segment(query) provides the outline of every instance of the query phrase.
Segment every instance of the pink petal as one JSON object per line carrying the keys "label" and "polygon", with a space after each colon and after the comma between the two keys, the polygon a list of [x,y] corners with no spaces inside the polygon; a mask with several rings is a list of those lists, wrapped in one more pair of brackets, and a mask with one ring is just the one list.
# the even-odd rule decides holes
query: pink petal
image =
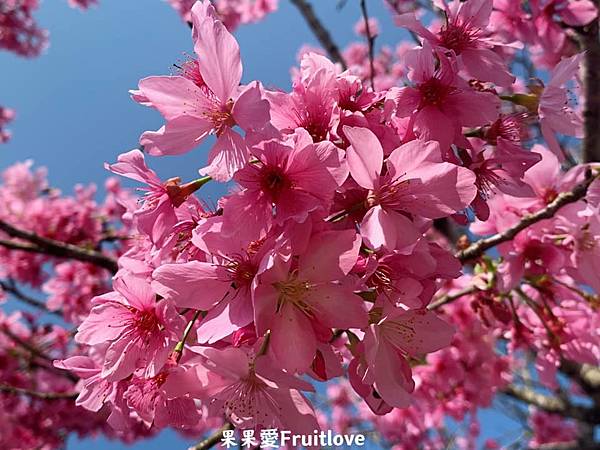
{"label": "pink petal", "polygon": [[271,330],[270,348],[281,367],[291,373],[302,372],[308,368],[314,359],[317,345],[316,337],[310,321],[306,315],[300,311],[293,305],[285,304],[275,318]]}
{"label": "pink petal", "polygon": [[368,129],[363,128],[343,126],[343,131],[351,145],[347,150],[347,159],[351,175],[358,184],[367,189],[374,189],[376,182],[380,175],[383,162],[383,149],[374,133]]}
{"label": "pink petal", "polygon": [[180,116],[171,120],[157,131],[153,132],[149,131],[143,133],[140,139],[140,143],[146,152],[152,155],[174,155],[186,153],[201,143],[212,129],[212,124],[208,121],[190,116]]}
{"label": "pink petal", "polygon": [[199,118],[202,117],[201,112],[193,101],[199,101],[211,105],[203,100],[205,96],[200,90],[192,81],[180,76],[155,76],[142,79],[139,83],[140,90],[156,109],[164,116],[167,121],[183,115],[187,115]]}
{"label": "pink petal", "polygon": [[234,91],[240,83],[242,72],[242,68],[238,43],[225,27],[221,21],[215,19],[213,6],[205,7],[198,1],[191,10],[194,26],[194,49],[198,57],[198,63],[203,80],[223,104],[232,97]]}
{"label": "pink petal", "polygon": [[249,161],[249,152],[243,138],[236,132],[228,128],[218,139],[216,143],[212,148],[208,156],[209,165],[199,170],[201,175],[209,175],[218,182],[225,182],[231,180],[234,174],[243,167]]}
{"label": "pink petal", "polygon": [[345,286],[328,283],[316,285],[311,291],[305,301],[312,306],[314,315],[321,323],[327,327],[344,329],[353,328],[362,328],[368,326],[368,316],[366,311],[363,306],[363,302],[361,298],[353,293],[352,289]]}
{"label": "pink petal", "polygon": [[198,261],[191,261],[183,264],[165,264],[154,271],[152,286],[159,295],[174,302],[178,307],[186,307],[203,310],[207,310],[223,299],[230,290],[231,282],[224,278],[222,270],[212,264]]}
{"label": "pink petal", "polygon": [[353,230],[346,230],[342,231],[326,231],[313,235],[307,248],[301,257],[299,263],[299,276],[303,279],[314,281],[314,282],[340,280],[349,273],[356,263],[361,241],[360,236]]}
{"label": "pink petal", "polygon": [[235,102],[232,111],[235,122],[245,131],[259,129],[265,126],[270,119],[270,106],[268,101],[262,98],[261,88],[258,82],[255,82],[245,88]]}

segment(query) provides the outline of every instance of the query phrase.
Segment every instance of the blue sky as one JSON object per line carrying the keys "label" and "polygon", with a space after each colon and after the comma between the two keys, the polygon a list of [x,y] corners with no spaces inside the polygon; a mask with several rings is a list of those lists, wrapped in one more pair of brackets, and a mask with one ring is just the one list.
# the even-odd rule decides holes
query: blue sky
{"label": "blue sky", "polygon": [[[95,183],[101,187],[107,175],[102,163],[115,161],[118,154],[136,147],[141,131],[159,128],[163,121],[158,113],[138,105],[129,98],[128,90],[136,87],[138,80],[146,76],[171,73],[172,64],[184,60],[184,54],[192,52],[190,30],[163,0],[101,0],[100,6],[85,12],[68,8],[66,0],[45,0],[36,16],[39,23],[50,31],[50,46],[45,54],[36,59],[22,59],[6,52],[0,53],[0,104],[17,110],[17,118],[10,126],[14,137],[9,143],[0,147],[0,169],[29,158],[48,168],[50,184],[68,193],[76,183]],[[244,81],[259,79],[266,85],[290,89],[289,68],[295,64],[297,51],[303,43],[316,44],[315,40],[296,10],[287,0],[280,0],[280,10],[261,23],[240,28],[236,34],[240,42],[244,67]],[[353,26],[360,16],[358,1],[350,0],[340,12],[336,8],[337,0],[313,0],[317,12],[333,32],[335,39],[342,46],[354,39]],[[125,448],[149,450],[171,448],[175,450],[184,449],[191,443],[177,436],[175,432],[165,431],[160,437],[130,446],[101,439],[71,440],[68,449],[73,450],[120,449]],[[164,179],[179,175],[184,180],[194,179],[206,160],[206,146],[183,156],[150,158],[149,163]],[[380,19],[382,36],[377,42],[393,44],[405,34],[394,27],[380,0],[369,1],[370,13]],[[222,186],[203,187],[203,195],[213,200],[224,190]],[[511,425],[494,415],[485,422],[501,429]]]}

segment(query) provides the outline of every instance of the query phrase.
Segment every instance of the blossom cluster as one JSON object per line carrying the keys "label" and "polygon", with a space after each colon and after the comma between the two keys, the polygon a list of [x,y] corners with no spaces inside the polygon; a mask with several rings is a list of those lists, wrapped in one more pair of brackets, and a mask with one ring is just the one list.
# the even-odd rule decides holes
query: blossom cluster
{"label": "blossom cluster", "polygon": [[[76,393],[77,378],[52,366],[52,360],[65,358],[73,354],[72,333],[68,324],[78,324],[90,313],[90,298],[110,290],[110,272],[89,263],[66,259],[44,253],[35,246],[23,239],[13,239],[3,232],[2,241],[12,246],[0,245],[0,304],[15,298],[30,306],[21,311],[10,308],[0,311],[0,440],[3,448],[59,448],[63,446],[65,434],[76,433],[82,436],[101,432],[109,437],[117,435],[106,423],[106,417],[84,411],[74,404],[73,397]],[[95,186],[76,186],[74,196],[65,195],[50,186],[44,169],[34,169],[31,160],[8,167],[2,172],[0,190],[0,221],[44,239],[50,239],[63,244],[92,248],[101,248],[118,256],[120,246],[107,243],[129,234],[127,223],[121,220],[126,208],[122,205],[136,201],[131,194],[121,189],[117,179],[109,179],[106,184],[108,194],[102,204],[95,201]],[[153,432],[139,427],[118,438],[128,441]],[[12,389],[51,393],[48,398],[13,395]],[[47,294],[46,301],[36,298],[36,290]],[[48,320],[47,313],[56,319]]]}
{"label": "blossom cluster", "polygon": [[[279,0],[215,0],[212,3],[219,18],[224,24],[229,31],[234,31],[239,25],[257,22],[261,20],[267,15],[277,10]],[[191,10],[196,0],[167,0],[172,7],[176,10],[185,21],[191,22]]]}
{"label": "blossom cluster", "polygon": [[13,110],[11,109],[0,106],[0,143],[5,143],[10,139],[11,135],[10,131],[6,130],[5,126],[14,119],[15,114]]}
{"label": "blossom cluster", "polygon": [[[517,282],[539,266],[588,285],[596,281],[576,260],[577,239],[565,239],[561,262],[552,264],[533,250],[519,250],[513,258],[509,249],[501,266],[480,269],[476,279],[488,282],[473,301],[473,309],[457,307],[440,317],[428,307],[440,288],[451,290],[462,266],[432,231],[434,220],[453,218],[466,224],[472,210],[487,232],[500,231],[512,217],[495,204],[503,199],[520,214],[552,201],[548,193],[536,194],[541,175],[563,156],[554,134],[580,135],[579,112],[559,101],[567,97],[566,83],[575,75],[582,55],[575,55],[559,62],[546,86],[526,95],[514,90],[515,79],[500,54],[510,44],[491,40],[488,29],[493,2],[484,0],[443,4],[446,20],[436,31],[424,27],[411,12],[395,19],[421,39],[420,45],[403,53],[407,85],[374,91],[365,80],[316,53],[304,52],[291,92],[268,90],[257,80],[243,85],[239,46],[208,1],[195,3],[191,11],[195,57],[184,63],[177,75],[146,77],[132,93],[134,100],[161,113],[166,124],[158,130],[145,132],[139,141],[147,155],[175,155],[190,151],[210,135],[216,136],[200,178],[185,184],[178,179],[161,181],[138,149],[123,154],[107,169],[147,185],[142,205],[129,212],[137,239],[120,259],[112,291],[97,297],[74,338],[90,354],[61,361],[60,366],[82,374],[85,380],[78,404],[95,411],[107,405],[112,426],[128,430],[132,421],[193,430],[206,417],[223,418],[240,428],[284,428],[300,434],[317,428],[319,419],[307,397],[314,388],[301,375],[323,382],[347,374],[351,388],[382,426],[413,417],[417,445],[433,422],[439,427],[445,415],[459,418],[490,403],[496,388],[506,383],[508,360],[494,354],[495,340],[481,340],[482,329],[499,319],[514,347],[524,344],[513,328],[526,320],[510,321],[499,311],[506,303],[478,298],[511,293]],[[211,211],[192,194],[207,182],[235,182],[236,187]],[[529,126],[537,121],[553,153],[540,147],[526,148]],[[573,214],[582,216],[578,230],[590,231],[591,203],[582,202]],[[466,375],[470,367],[486,367],[490,374],[484,389]],[[539,326],[536,308],[518,303],[532,317],[527,329]],[[574,313],[586,327],[586,304],[578,301]],[[537,352],[541,361],[551,361],[554,348],[542,346]],[[587,344],[596,364],[598,345],[590,334]],[[564,175],[574,183],[581,181],[585,168],[578,166],[576,175]],[[414,365],[428,354],[444,348],[424,366]],[[541,302],[539,291],[525,293],[535,305]],[[528,246],[528,239],[519,234],[512,245]],[[562,270],[571,254],[572,270]],[[439,402],[440,396],[464,401]],[[556,194],[566,189],[556,180]],[[417,404],[421,414],[405,408]],[[566,110],[572,119],[567,125],[563,119]],[[83,374],[81,364],[94,369]],[[435,376],[445,369],[449,377]]]}
{"label": "blossom cluster", "polygon": [[[170,2],[192,26],[193,55],[173,75],[145,77],[131,93],[132,100],[161,114],[165,125],[141,134],[139,148],[123,153],[106,169],[141,184],[139,200],[110,178],[104,203],[96,203],[94,188],[78,186],[70,198],[49,187],[43,170],[32,172],[30,161],[5,170],[0,191],[0,219],[51,241],[95,251],[119,261],[114,274],[89,262],[10,247],[0,248],[0,265],[6,294],[18,295],[14,282],[41,289],[49,296],[44,307],[76,326],[70,346],[67,327],[40,327],[36,318],[18,314],[0,316],[8,339],[0,348],[6,356],[24,346],[49,349],[42,368],[19,380],[17,367],[0,370],[1,382],[23,389],[77,395],[76,403],[61,410],[67,431],[100,432],[129,441],[169,426],[197,436],[228,422],[239,430],[279,429],[306,436],[328,428],[345,433],[375,428],[396,450],[445,447],[447,418],[468,424],[459,445],[474,449],[480,432],[477,411],[491,406],[497,394],[519,380],[518,371],[534,365],[539,383],[548,390],[566,389],[557,373],[565,360],[592,366],[600,365],[598,294],[600,290],[600,184],[597,164],[581,164],[562,170],[572,160],[568,148],[584,133],[581,108],[573,98],[583,57],[568,34],[598,17],[591,1],[434,0],[432,10],[436,19],[427,23],[414,2],[386,1],[397,25],[411,32],[416,42],[382,50],[370,60],[369,42],[352,44],[341,52],[345,65],[331,61],[321,50],[302,49],[290,92],[264,86],[259,80],[244,82],[240,47],[231,32],[238,24],[257,20],[277,8],[277,1]],[[440,232],[440,224],[468,227],[469,234],[458,241],[458,249],[468,248],[470,237],[505,232],[587,181],[586,194],[500,243],[494,256],[480,254],[468,261],[453,252],[453,241]],[[203,143],[211,147],[196,180],[162,179],[149,166],[152,157],[188,153]],[[574,425],[544,411],[530,410],[531,447],[574,439]],[[549,72],[545,82],[534,80],[527,86],[519,76],[524,54]],[[228,183],[229,191],[211,208],[198,194],[207,183]],[[355,32],[368,41],[382,32],[376,20],[363,18]],[[31,431],[31,442],[54,448],[61,430],[50,426],[55,433]],[[12,444],[28,429],[16,420],[5,425]],[[318,382],[326,383],[328,410],[318,407]],[[0,393],[0,403],[15,397]]]}

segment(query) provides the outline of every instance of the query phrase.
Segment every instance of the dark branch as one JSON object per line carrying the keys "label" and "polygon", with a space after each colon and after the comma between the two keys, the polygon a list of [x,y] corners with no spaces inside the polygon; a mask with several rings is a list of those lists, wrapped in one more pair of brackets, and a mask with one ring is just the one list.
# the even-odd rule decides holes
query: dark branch
{"label": "dark branch", "polygon": [[19,250],[50,255],[60,258],[72,259],[97,265],[106,269],[112,273],[116,273],[118,266],[116,261],[100,252],[80,247],[70,244],[43,237],[31,232],[19,229],[1,220],[0,221],[0,230],[12,237],[21,239],[26,241],[33,245],[22,244],[17,242],[1,240],[0,245],[16,250]]}
{"label": "dark branch", "polygon": [[600,411],[595,408],[590,408],[574,405],[560,398],[546,395],[526,387],[513,385],[511,384],[501,390],[502,393],[512,398],[534,406],[546,412],[550,413],[557,414],[563,417],[570,418],[583,422],[593,424],[600,424]]}
{"label": "dark branch", "polygon": [[[583,90],[584,106],[583,110],[584,126],[584,135],[582,149],[582,155],[584,162],[600,162],[600,156],[600,69],[600,57],[599,18],[597,18],[586,26],[578,30],[578,34],[580,45],[585,52],[583,68]],[[600,1],[594,0],[596,7],[600,9]]]}
{"label": "dark branch", "polygon": [[428,305],[427,309],[432,310],[436,309],[444,305],[452,302],[464,296],[476,293],[479,289],[474,286],[470,286],[459,291],[453,294],[448,294],[434,301]]}
{"label": "dark branch", "polygon": [[49,392],[40,392],[18,387],[7,385],[0,382],[0,392],[2,392],[17,395],[22,395],[43,400],[63,400],[65,399],[72,400],[76,399],[78,395],[77,393]]}
{"label": "dark branch", "polygon": [[347,66],[340,52],[339,48],[333,40],[328,30],[324,26],[320,20],[316,15],[310,3],[305,0],[290,0],[298,9],[302,15],[315,36],[333,61],[340,64],[345,71]]}
{"label": "dark branch", "polygon": [[0,281],[0,288],[4,291],[10,293],[15,299],[48,313],[60,316],[62,317],[62,314],[58,311],[51,311],[47,308],[46,303],[42,301],[29,296],[19,290],[16,286],[12,280],[8,281]]}
{"label": "dark branch", "polygon": [[223,427],[216,431],[206,439],[202,441],[196,445],[190,448],[189,450],[207,450],[216,445],[221,441],[222,435],[224,431],[234,429],[231,423],[227,422]]}
{"label": "dark branch", "polygon": [[526,215],[515,225],[501,232],[487,238],[482,239],[472,244],[464,250],[457,252],[455,256],[463,263],[481,256],[486,251],[504,242],[512,240],[518,233],[532,225],[542,220],[551,218],[564,206],[568,204],[573,203],[584,198],[590,185],[595,178],[597,178],[587,173],[585,181],[575,187],[572,191],[564,192],[558,195],[555,200],[542,209],[532,214]]}
{"label": "dark branch", "polygon": [[374,76],[375,78],[374,57],[374,49],[375,37],[372,33],[370,28],[368,10],[367,12],[366,0],[360,0],[360,5],[363,18],[365,23],[365,27],[367,38],[368,48],[369,54],[370,76],[370,80],[371,88],[375,91]]}

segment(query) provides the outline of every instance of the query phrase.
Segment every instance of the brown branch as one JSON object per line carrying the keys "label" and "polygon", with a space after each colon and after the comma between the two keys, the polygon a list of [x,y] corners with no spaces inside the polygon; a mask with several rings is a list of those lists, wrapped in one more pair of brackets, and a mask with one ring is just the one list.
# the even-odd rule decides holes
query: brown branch
{"label": "brown branch", "polygon": [[347,66],[336,43],[333,40],[328,30],[324,26],[320,20],[316,15],[311,4],[304,0],[290,0],[292,4],[294,4],[301,13],[310,29],[333,61],[340,64],[344,70],[347,70]]}
{"label": "brown branch", "polygon": [[16,250],[28,251],[29,252],[46,254],[60,258],[72,259],[97,265],[106,269],[112,273],[116,273],[118,266],[116,261],[100,252],[84,248],[70,244],[43,237],[31,232],[19,229],[1,220],[0,221],[0,230],[12,237],[21,239],[26,241],[33,245],[22,244],[17,242],[4,240],[0,241],[0,245]]}
{"label": "brown branch", "polygon": [[72,400],[77,399],[78,393],[48,392],[41,392],[23,388],[12,386],[2,383],[0,383],[0,392],[2,392],[17,395],[25,395],[34,398],[45,400],[61,400],[63,399]]}
{"label": "brown branch", "polygon": [[228,422],[226,424],[207,438],[196,445],[188,449],[191,450],[207,450],[216,445],[221,441],[223,432],[227,430],[233,429],[233,425]]}
{"label": "brown branch", "polygon": [[544,208],[532,214],[524,216],[518,223],[503,231],[487,238],[482,239],[472,244],[464,250],[457,252],[455,256],[463,263],[481,256],[486,251],[504,242],[512,240],[518,233],[540,221],[551,218],[564,206],[584,198],[590,185],[597,177],[587,173],[585,181],[575,187],[573,190],[559,194],[554,201],[553,201]]}
{"label": "brown branch", "polygon": [[42,301],[29,296],[20,291],[16,286],[12,280],[8,281],[4,281],[0,280],[0,288],[4,291],[12,294],[14,298],[20,301],[36,308],[42,310],[47,313],[57,315],[62,317],[61,312],[57,311],[52,311],[48,309],[46,303]]}
{"label": "brown branch", "polygon": [[468,295],[473,294],[479,291],[478,287],[472,286],[463,289],[453,294],[449,294],[445,295],[429,304],[426,308],[430,310],[434,310],[444,305],[452,302],[464,296]]}
{"label": "brown branch", "polygon": [[502,393],[512,398],[534,406],[546,412],[560,415],[560,416],[574,419],[583,422],[593,424],[600,424],[600,410],[594,408],[590,408],[574,405],[560,398],[546,395],[526,387],[509,384],[501,390]]}
{"label": "brown branch", "polygon": [[360,5],[363,18],[365,23],[365,27],[367,38],[369,56],[370,74],[370,81],[371,87],[375,92],[375,86],[374,79],[375,75],[374,60],[374,50],[375,36],[372,35],[369,22],[369,17],[366,4],[366,0],[360,0]]}
{"label": "brown branch", "polygon": [[[582,147],[582,157],[584,162],[600,162],[600,57],[599,18],[597,18],[586,26],[577,30],[580,45],[585,52],[583,63],[583,90],[584,106],[583,110],[584,126],[584,135]],[[600,10],[600,1],[594,0],[596,7]]]}
{"label": "brown branch", "polygon": [[47,355],[42,351],[30,343],[22,339],[11,331],[8,326],[0,327],[0,331],[13,341],[17,345],[24,349],[34,357],[44,362],[42,365],[41,363],[35,364],[39,367],[64,377],[74,382],[78,382],[79,378],[71,373],[55,367],[52,364],[54,359]]}
{"label": "brown branch", "polygon": [[600,368],[591,366],[587,364],[583,364],[563,358],[559,367],[560,371],[575,381],[579,386],[594,402],[597,407],[600,408]]}

